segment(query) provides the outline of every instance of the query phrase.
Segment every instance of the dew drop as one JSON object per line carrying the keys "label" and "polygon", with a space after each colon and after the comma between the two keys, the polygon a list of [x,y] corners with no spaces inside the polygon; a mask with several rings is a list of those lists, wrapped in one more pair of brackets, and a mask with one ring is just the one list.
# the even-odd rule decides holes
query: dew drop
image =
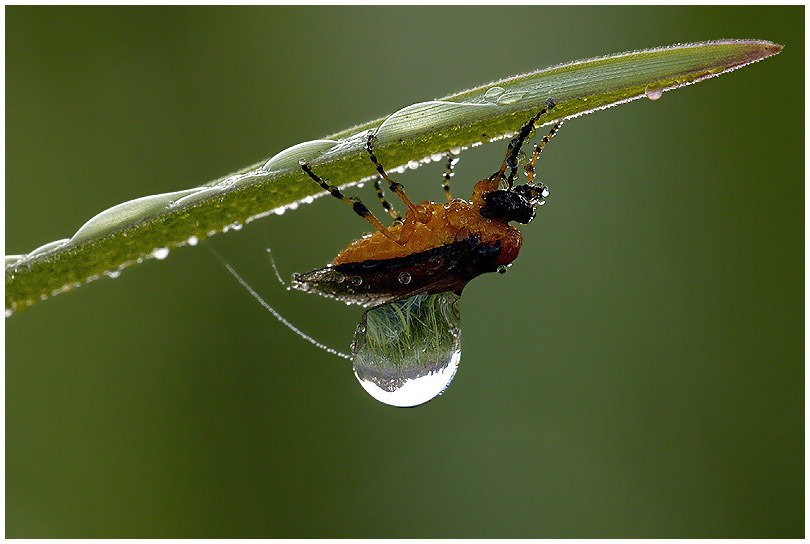
{"label": "dew drop", "polygon": [[407,163],[407,168],[413,170],[417,169],[419,167],[419,163],[416,161],[412,160]]}
{"label": "dew drop", "polygon": [[411,274],[407,272],[403,271],[398,276],[398,280],[400,284],[405,285],[409,284],[411,281]]}
{"label": "dew drop", "polygon": [[645,88],[645,94],[648,99],[655,101],[661,98],[663,94],[663,89],[660,87],[647,85]]}
{"label": "dew drop", "polygon": [[501,264],[496,269],[499,274],[504,274],[506,273],[508,268],[506,265],[502,264]]}
{"label": "dew drop", "polygon": [[105,271],[104,273],[107,277],[112,278],[117,278],[120,276],[121,272],[120,270],[112,270],[110,271]]}
{"label": "dew drop", "polygon": [[438,162],[442,160],[444,156],[442,153],[432,153],[430,157],[433,162]]}
{"label": "dew drop", "polygon": [[155,248],[152,253],[152,257],[156,259],[161,260],[165,259],[169,254],[169,248],[165,247],[161,247],[163,248]]}
{"label": "dew drop", "polygon": [[454,155],[458,155],[461,154],[462,150],[462,148],[458,146],[454,147],[451,147],[449,151]]}
{"label": "dew drop", "polygon": [[546,187],[545,187],[542,189],[541,196],[544,198],[548,197],[550,193],[548,188]]}
{"label": "dew drop", "polygon": [[524,97],[525,93],[523,92],[507,92],[497,97],[497,102],[500,104],[511,104],[516,102],[520,100]]}
{"label": "dew drop", "polygon": [[505,90],[501,87],[497,86],[493,86],[486,91],[483,97],[488,100],[494,101],[495,99],[503,94]]}
{"label": "dew drop", "polygon": [[335,282],[338,283],[342,283],[345,281],[345,277],[342,273],[338,272],[337,272],[334,277]]}
{"label": "dew drop", "polygon": [[197,236],[191,235],[186,241],[188,245],[192,246],[196,246],[199,242],[199,238]]}
{"label": "dew drop", "polygon": [[355,286],[359,286],[362,284],[363,280],[359,276],[355,276],[351,278],[351,283]]}

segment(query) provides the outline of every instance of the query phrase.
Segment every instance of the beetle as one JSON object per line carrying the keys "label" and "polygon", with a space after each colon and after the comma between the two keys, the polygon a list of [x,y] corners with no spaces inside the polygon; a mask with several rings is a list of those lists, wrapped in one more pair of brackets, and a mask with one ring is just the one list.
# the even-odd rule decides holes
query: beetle
{"label": "beetle", "polygon": [[[452,198],[449,184],[455,157],[449,154],[443,185],[447,199],[446,203],[424,202],[415,205],[409,198],[402,185],[390,178],[374,153],[374,132],[369,132],[365,148],[379,175],[375,187],[384,208],[395,219],[388,229],[357,197],[347,197],[337,188],[316,175],[307,162],[300,161],[301,168],[309,177],[336,198],[351,205],[354,211],[377,229],[372,235],[353,242],[326,267],[293,276],[292,288],[367,307],[377,306],[422,293],[433,294],[445,292],[460,293],[470,280],[482,274],[496,271],[515,261],[522,243],[521,232],[509,222],[528,224],[535,218],[537,208],[550,193],[544,183],[535,183],[534,165],[548,142],[557,132],[562,123],[558,121],[535,148],[532,158],[525,166],[529,182],[519,185],[513,184],[518,174],[518,155],[538,120],[552,110],[557,102],[549,97],[544,107],[525,124],[510,142],[501,167],[495,173],[475,184],[470,201]],[[385,199],[380,187],[381,180],[388,182],[390,191],[400,198],[408,209],[404,218]]]}
{"label": "beetle", "polygon": [[[414,205],[401,184],[390,178],[374,153],[375,134],[369,131],[365,149],[378,174],[375,186],[380,203],[393,219],[392,225],[386,228],[358,197],[347,197],[334,185],[319,177],[305,160],[299,162],[303,172],[334,197],[352,206],[354,212],[376,228],[376,232],[351,243],[328,266],[293,276],[291,287],[368,308],[356,327],[351,356],[355,374],[362,385],[377,400],[396,406],[414,406],[429,401],[444,391],[454,376],[460,359],[459,297],[467,283],[481,274],[505,270],[517,257],[522,244],[521,231],[508,223],[529,224],[535,217],[537,208],[549,194],[547,185],[535,181],[535,164],[546,145],[559,129],[563,121],[557,121],[535,149],[525,167],[528,183],[515,185],[521,149],[534,130],[535,124],[555,107],[556,101],[549,97],[542,108],[524,124],[508,145],[504,160],[496,172],[475,184],[470,201],[451,198],[450,181],[456,157],[449,152],[443,181],[446,203],[426,201]],[[383,180],[408,209],[403,218],[386,199],[381,188]]]}

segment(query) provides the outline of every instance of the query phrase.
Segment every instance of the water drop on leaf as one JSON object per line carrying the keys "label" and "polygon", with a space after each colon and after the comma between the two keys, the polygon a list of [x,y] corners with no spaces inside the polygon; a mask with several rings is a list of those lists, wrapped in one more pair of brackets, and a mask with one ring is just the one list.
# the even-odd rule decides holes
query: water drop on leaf
{"label": "water drop on leaf", "polygon": [[663,94],[663,89],[660,87],[647,85],[645,88],[645,94],[648,99],[655,101],[661,98]]}

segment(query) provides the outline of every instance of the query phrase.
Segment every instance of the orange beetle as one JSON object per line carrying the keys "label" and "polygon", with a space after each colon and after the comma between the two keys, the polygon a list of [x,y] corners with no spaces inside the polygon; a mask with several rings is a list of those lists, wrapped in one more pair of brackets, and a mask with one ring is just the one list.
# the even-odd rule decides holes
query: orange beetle
{"label": "orange beetle", "polygon": [[[401,185],[388,176],[373,151],[374,133],[369,133],[366,149],[380,176],[375,184],[382,206],[395,220],[387,229],[357,197],[345,197],[337,187],[318,177],[304,160],[300,162],[303,171],[333,196],[351,205],[355,211],[378,230],[373,234],[353,242],[335,258],[329,266],[293,276],[292,286],[297,289],[368,307],[374,307],[423,293],[430,294],[450,292],[458,294],[471,279],[484,273],[502,270],[517,257],[522,241],[520,230],[508,224],[512,220],[526,225],[534,219],[536,209],[550,193],[545,185],[534,181],[534,165],[543,149],[563,123],[559,121],[535,148],[531,159],[525,166],[529,182],[514,186],[518,173],[518,154],[540,118],[555,107],[555,99],[549,98],[542,109],[527,122],[509,144],[505,158],[499,170],[476,184],[469,202],[451,197],[449,181],[456,158],[450,154],[443,180],[447,203],[424,202],[413,204]],[[408,208],[403,219],[386,200],[380,188],[381,180],[388,182],[390,188]],[[503,181],[506,189],[499,188]]]}

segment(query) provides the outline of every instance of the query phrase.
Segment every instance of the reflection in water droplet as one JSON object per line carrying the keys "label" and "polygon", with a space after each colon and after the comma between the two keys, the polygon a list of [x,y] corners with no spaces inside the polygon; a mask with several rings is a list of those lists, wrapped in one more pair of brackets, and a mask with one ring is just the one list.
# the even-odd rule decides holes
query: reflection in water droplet
{"label": "reflection in water droplet", "polygon": [[647,85],[645,88],[645,94],[648,99],[655,101],[661,98],[663,94],[663,89],[660,87]]}
{"label": "reflection in water droplet", "polygon": [[403,271],[398,276],[398,280],[400,284],[406,285],[411,282],[411,277],[410,273]]}
{"label": "reflection in water droplet", "polygon": [[460,333],[459,296],[450,292],[430,295],[424,293],[369,310],[363,316],[356,330],[352,350],[354,372],[364,389],[376,399],[391,406],[410,407],[425,403],[442,393],[453,379],[461,357],[460,344]]}
{"label": "reflection in water droplet", "polygon": [[502,87],[494,86],[487,90],[484,95],[484,98],[488,100],[493,100],[504,93],[504,89]]}

